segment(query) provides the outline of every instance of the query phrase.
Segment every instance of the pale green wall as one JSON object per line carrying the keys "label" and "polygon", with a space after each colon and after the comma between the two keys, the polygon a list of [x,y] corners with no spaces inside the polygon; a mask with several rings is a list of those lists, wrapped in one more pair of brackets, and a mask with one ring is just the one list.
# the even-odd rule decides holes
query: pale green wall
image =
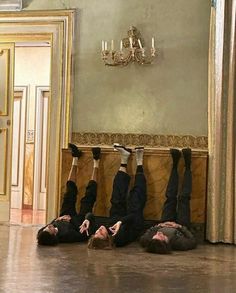
{"label": "pale green wall", "polygon": [[[78,8],[75,53],[75,90],[73,114],[73,132],[112,132],[133,133],[191,135],[207,135],[207,66],[210,8],[210,0],[82,0],[78,1],[34,0],[25,2],[27,10],[44,9]],[[105,67],[100,57],[101,40],[104,39],[117,41],[124,37],[131,24],[136,26],[141,32],[147,44],[154,34],[159,54],[154,65],[144,67],[132,64],[125,68],[117,68]]]}

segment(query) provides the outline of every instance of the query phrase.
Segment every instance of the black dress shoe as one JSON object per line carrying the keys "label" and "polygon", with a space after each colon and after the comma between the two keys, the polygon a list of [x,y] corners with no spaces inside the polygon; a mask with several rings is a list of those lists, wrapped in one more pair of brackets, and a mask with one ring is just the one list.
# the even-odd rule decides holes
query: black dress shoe
{"label": "black dress shoe", "polygon": [[181,152],[177,149],[172,148],[171,150],[170,148],[171,157],[172,155],[173,165],[175,167],[177,167],[179,160],[181,156]]}
{"label": "black dress shoe", "polygon": [[75,157],[79,157],[77,158],[81,157],[82,153],[82,151],[78,149],[78,147],[74,144],[69,143],[68,146],[69,149],[71,149],[72,156]]}
{"label": "black dress shoe", "polygon": [[184,148],[183,150],[182,148],[183,158],[184,156],[185,166],[188,168],[190,168],[191,164],[191,155],[192,153],[190,148]]}
{"label": "black dress shoe", "polygon": [[94,160],[99,160],[101,156],[101,148],[99,147],[93,147],[92,150]]}

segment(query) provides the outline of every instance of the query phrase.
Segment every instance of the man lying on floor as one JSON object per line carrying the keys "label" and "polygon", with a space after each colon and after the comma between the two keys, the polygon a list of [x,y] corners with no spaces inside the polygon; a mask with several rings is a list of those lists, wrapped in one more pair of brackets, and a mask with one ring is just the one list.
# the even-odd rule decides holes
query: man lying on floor
{"label": "man lying on floor", "polygon": [[76,184],[77,168],[78,160],[82,153],[75,145],[69,143],[69,148],[71,149],[73,158],[72,164],[67,183],[62,205],[60,212],[60,216],[52,221],[52,222],[39,230],[37,235],[38,245],[55,245],[59,243],[66,243],[86,241],[89,237],[89,231],[86,233],[80,233],[80,227],[85,219],[89,220],[93,217],[91,213],[96,200],[97,188],[97,180],[100,157],[100,148],[92,148],[94,163],[92,175],[90,180],[87,186],[85,196],[81,200],[80,205],[80,209],[79,213],[76,212],[76,208],[77,194],[78,192]]}
{"label": "man lying on floor", "polygon": [[[89,228],[95,232],[91,237],[88,244],[88,248],[95,249],[108,249],[114,246],[121,247],[136,240],[140,235],[141,231],[143,231],[144,224],[143,211],[146,200],[146,180],[143,171],[143,148],[141,147],[135,148],[135,154],[137,166],[134,185],[130,192],[128,192],[130,180],[130,177],[127,173],[127,165],[131,152],[131,150],[117,144],[113,147],[120,153],[121,159],[121,164],[119,170],[114,179],[112,192],[110,213],[108,221],[106,224],[99,226],[98,223],[93,225],[89,219],[86,219],[81,226],[81,233],[87,232]],[[95,217],[95,222],[99,220]]]}
{"label": "man lying on floor", "polygon": [[171,252],[171,250],[187,250],[194,249],[197,244],[196,240],[192,233],[189,231],[190,223],[190,203],[192,187],[191,158],[191,149],[187,148],[182,150],[185,163],[185,170],[183,182],[182,191],[177,198],[178,190],[178,169],[177,171],[178,164],[181,154],[178,149],[171,149],[171,153],[173,162],[173,165],[166,191],[166,200],[163,208],[161,222],[147,230],[140,239],[141,246],[144,247],[147,252],[166,254]]}

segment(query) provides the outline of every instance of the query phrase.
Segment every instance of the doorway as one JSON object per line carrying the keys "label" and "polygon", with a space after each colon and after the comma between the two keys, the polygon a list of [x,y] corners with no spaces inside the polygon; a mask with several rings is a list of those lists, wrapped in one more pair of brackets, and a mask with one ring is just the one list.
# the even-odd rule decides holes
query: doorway
{"label": "doorway", "polygon": [[15,66],[13,114],[13,130],[12,153],[12,175],[11,202],[10,223],[17,224],[44,224],[46,211],[46,167],[48,112],[48,105],[50,90],[51,46],[49,42],[15,42]]}
{"label": "doorway", "polygon": [[10,217],[11,195],[11,181],[12,133],[12,112],[14,90],[13,83],[14,44],[18,42],[23,42],[48,41],[51,45],[51,65],[50,92],[48,106],[48,126],[46,160],[46,192],[51,195],[46,197],[46,221],[56,217],[59,209],[60,187],[60,171],[61,149],[67,147],[69,141],[71,136],[71,110],[73,81],[72,64],[73,62],[72,57],[74,38],[74,20],[75,10],[62,10],[50,11],[28,11],[0,13],[0,49],[1,69],[4,74],[5,80],[1,84],[1,90],[4,94],[0,96],[0,105],[3,105],[3,110],[0,114],[0,140],[4,147],[0,152],[0,161],[4,167],[0,173],[0,222],[9,222]]}

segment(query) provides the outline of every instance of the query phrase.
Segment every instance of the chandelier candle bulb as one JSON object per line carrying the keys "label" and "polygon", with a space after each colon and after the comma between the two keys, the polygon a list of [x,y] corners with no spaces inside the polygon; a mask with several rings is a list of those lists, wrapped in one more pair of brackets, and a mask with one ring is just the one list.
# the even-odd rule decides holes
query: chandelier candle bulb
{"label": "chandelier candle bulb", "polygon": [[107,49],[107,41],[104,42],[104,48],[106,52]]}
{"label": "chandelier candle bulb", "polygon": [[140,49],[142,49],[143,48],[141,42],[139,38],[138,41]]}
{"label": "chandelier candle bulb", "polygon": [[123,49],[123,43],[121,39],[120,44],[120,51],[124,50]]}
{"label": "chandelier candle bulb", "polygon": [[131,50],[133,48],[132,41],[132,37],[130,37],[129,39],[130,45]]}
{"label": "chandelier candle bulb", "polygon": [[154,48],[154,37],[152,37],[152,48]]}
{"label": "chandelier candle bulb", "polygon": [[115,41],[111,40],[111,51],[114,51],[114,42]]}
{"label": "chandelier candle bulb", "polygon": [[102,50],[103,52],[105,48],[104,45],[104,40],[102,40]]}

